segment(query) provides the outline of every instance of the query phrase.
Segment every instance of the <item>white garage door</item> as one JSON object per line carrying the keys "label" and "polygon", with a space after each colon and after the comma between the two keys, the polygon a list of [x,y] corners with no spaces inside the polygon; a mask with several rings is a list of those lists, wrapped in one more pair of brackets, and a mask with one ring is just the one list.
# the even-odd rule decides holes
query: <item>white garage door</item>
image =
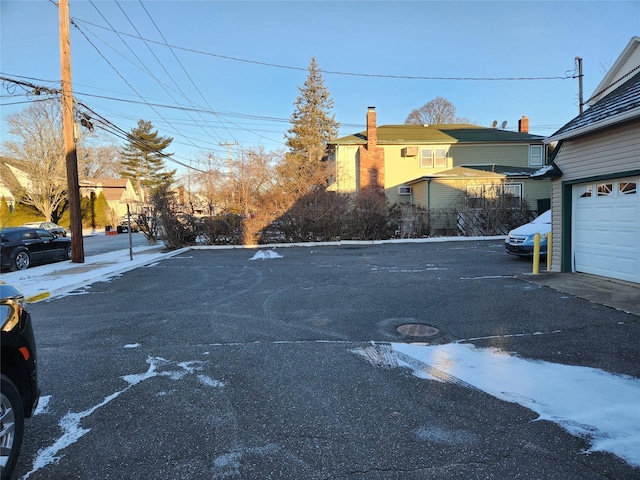
{"label": "white garage door", "polygon": [[631,177],[577,185],[573,186],[573,221],[572,248],[575,271],[640,283],[640,177]]}

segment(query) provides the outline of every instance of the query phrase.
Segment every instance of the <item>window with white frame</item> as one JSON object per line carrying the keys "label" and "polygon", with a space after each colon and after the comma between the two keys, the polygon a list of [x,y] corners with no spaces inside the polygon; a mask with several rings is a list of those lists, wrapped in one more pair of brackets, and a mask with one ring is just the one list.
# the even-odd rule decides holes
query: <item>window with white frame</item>
{"label": "window with white frame", "polygon": [[517,183],[503,185],[502,192],[504,199],[512,208],[516,208],[521,206],[523,190],[523,184]]}
{"label": "window with white frame", "polygon": [[433,168],[434,165],[433,160],[433,152],[431,148],[423,148],[421,149],[420,164],[421,168]]}
{"label": "window with white frame", "polygon": [[482,185],[467,185],[466,189],[467,197],[467,207],[471,209],[477,209],[482,208],[484,200],[484,189]]}
{"label": "window with white frame", "polygon": [[498,201],[503,207],[512,208],[518,208],[521,206],[523,190],[523,184],[519,183],[503,184],[468,185],[466,188],[467,200],[467,207],[470,209],[479,209],[484,208],[488,201],[493,202]]}
{"label": "window with white frame", "polygon": [[529,166],[543,166],[544,162],[544,154],[543,156],[544,149],[542,145],[530,145]]}
{"label": "window with white frame", "polygon": [[420,163],[421,168],[447,168],[447,149],[444,147],[428,148],[424,147],[426,148],[421,148]]}
{"label": "window with white frame", "polygon": [[435,152],[434,164],[436,168],[445,167],[447,167],[446,149],[442,148],[437,148],[436,147]]}

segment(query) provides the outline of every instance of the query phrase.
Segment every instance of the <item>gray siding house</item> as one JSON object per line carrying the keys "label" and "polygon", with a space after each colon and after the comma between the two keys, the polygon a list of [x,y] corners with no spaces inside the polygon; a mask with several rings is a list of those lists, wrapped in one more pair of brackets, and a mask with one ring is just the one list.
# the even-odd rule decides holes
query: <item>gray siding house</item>
{"label": "gray siding house", "polygon": [[640,37],[634,37],[627,46],[587,103],[587,109],[544,141],[548,144],[558,142],[551,163],[538,172],[541,177],[552,177],[551,199],[552,209],[552,271],[581,272],[640,284]]}

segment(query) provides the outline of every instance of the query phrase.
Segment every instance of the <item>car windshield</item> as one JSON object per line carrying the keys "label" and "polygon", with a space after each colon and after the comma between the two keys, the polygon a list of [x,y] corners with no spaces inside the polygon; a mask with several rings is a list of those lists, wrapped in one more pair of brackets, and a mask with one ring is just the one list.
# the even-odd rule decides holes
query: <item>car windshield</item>
{"label": "car windshield", "polygon": [[534,224],[538,224],[551,223],[551,213],[550,209],[539,216],[530,223]]}

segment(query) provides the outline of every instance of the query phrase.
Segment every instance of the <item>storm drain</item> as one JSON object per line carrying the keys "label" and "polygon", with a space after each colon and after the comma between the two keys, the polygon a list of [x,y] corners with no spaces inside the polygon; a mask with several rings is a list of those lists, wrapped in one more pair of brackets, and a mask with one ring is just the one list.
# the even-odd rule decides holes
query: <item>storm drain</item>
{"label": "storm drain", "polygon": [[440,331],[436,328],[428,325],[415,323],[399,325],[396,329],[399,333],[410,336],[419,337],[428,337],[437,335]]}

